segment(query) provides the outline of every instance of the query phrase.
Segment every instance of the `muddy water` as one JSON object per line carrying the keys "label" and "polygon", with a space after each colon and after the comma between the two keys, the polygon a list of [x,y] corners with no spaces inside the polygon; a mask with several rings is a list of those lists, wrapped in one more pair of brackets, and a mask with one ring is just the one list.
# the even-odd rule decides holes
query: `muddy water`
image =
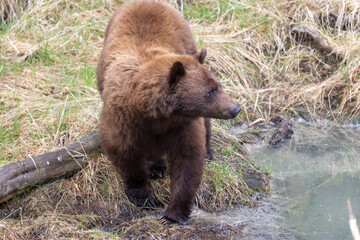
{"label": "muddy water", "polygon": [[280,216],[284,217],[284,221],[280,223],[286,227],[286,232],[290,231],[291,235],[296,239],[311,239],[324,240],[334,239],[338,240],[345,239],[352,239],[348,223],[347,198],[351,201],[355,217],[360,221],[360,128],[355,126],[342,126],[323,123],[321,125],[295,124],[293,138],[278,149],[271,149],[265,146],[248,146],[255,160],[263,168],[271,169],[273,178],[272,183],[272,188],[279,197],[278,201],[273,201],[274,207],[280,209]]}

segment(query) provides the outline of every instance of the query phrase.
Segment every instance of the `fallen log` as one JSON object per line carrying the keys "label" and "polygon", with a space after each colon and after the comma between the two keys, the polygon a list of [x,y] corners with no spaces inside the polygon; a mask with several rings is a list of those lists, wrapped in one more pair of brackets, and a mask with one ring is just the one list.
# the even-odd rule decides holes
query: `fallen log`
{"label": "fallen log", "polygon": [[86,156],[100,147],[99,132],[97,131],[93,131],[75,142],[61,149],[55,151],[32,157],[26,159],[18,162],[8,164],[4,166],[0,167],[0,204],[23,192],[29,187],[52,180],[52,179],[66,175],[72,174],[81,169],[87,165]]}

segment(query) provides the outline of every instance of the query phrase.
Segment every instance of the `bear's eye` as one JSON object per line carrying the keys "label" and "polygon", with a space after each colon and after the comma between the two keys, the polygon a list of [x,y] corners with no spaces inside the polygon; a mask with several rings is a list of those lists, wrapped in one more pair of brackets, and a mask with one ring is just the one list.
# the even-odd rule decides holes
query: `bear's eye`
{"label": "bear's eye", "polygon": [[209,97],[213,96],[215,93],[215,89],[211,88],[207,93],[206,95]]}

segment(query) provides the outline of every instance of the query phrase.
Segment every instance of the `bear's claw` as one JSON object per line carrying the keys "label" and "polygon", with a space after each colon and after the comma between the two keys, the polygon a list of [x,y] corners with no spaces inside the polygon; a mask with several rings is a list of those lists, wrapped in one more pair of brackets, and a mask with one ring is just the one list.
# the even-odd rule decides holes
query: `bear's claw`
{"label": "bear's claw", "polygon": [[150,169],[150,178],[153,179],[165,178],[166,176],[166,168],[164,167],[156,167],[158,168],[152,167],[154,168]]}
{"label": "bear's claw", "polygon": [[166,177],[166,166],[162,164],[158,164],[151,161],[148,161],[147,164],[149,172],[149,176],[151,179],[155,179],[164,178]]}
{"label": "bear's claw", "polygon": [[161,224],[166,225],[179,224],[184,226],[188,225],[188,221],[180,221],[180,222],[169,218],[165,216],[163,216],[159,221]]}

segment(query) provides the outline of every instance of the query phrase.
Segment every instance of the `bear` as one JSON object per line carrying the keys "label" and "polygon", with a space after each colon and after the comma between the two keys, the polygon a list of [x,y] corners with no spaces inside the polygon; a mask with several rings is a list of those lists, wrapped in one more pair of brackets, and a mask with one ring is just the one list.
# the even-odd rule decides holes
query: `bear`
{"label": "bear", "polygon": [[136,205],[151,208],[158,204],[149,180],[164,177],[168,173],[170,180],[170,201],[161,220],[162,224],[187,224],[196,193],[201,181],[206,155],[211,158],[212,150],[210,146],[211,127],[210,118],[229,119],[236,117],[240,109],[223,90],[219,80],[203,65],[207,53],[206,49],[198,51],[189,25],[180,13],[166,3],[149,0],[138,0],[124,3],[112,17],[106,29],[104,45],[99,58],[97,69],[97,84],[103,103],[99,125],[101,146],[105,155],[111,162],[123,180],[125,193],[129,200]]}

